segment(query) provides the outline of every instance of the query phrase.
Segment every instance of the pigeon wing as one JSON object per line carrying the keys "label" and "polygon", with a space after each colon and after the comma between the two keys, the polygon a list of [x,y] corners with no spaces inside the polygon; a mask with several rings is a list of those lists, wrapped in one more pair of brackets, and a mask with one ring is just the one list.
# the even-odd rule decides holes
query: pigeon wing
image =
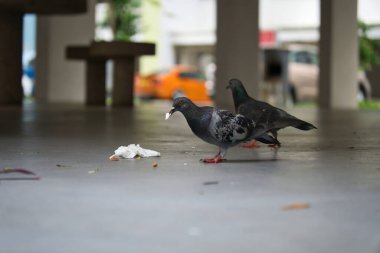
{"label": "pigeon wing", "polygon": [[241,115],[236,115],[230,112],[223,110],[215,110],[213,114],[211,122],[209,126],[209,131],[211,135],[218,143],[223,144],[229,144],[231,145],[239,143],[247,139],[250,135],[250,133],[253,127],[253,122]]}
{"label": "pigeon wing", "polygon": [[248,100],[248,101],[239,105],[237,112],[238,113],[245,116],[252,120],[257,121],[261,116],[265,110],[265,108],[257,107],[257,106],[254,101]]}

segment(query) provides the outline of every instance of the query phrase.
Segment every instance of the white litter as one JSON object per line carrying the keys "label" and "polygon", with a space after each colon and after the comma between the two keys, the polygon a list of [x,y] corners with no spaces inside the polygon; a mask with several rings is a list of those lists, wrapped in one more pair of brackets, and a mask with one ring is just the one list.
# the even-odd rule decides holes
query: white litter
{"label": "white litter", "polygon": [[142,148],[139,144],[131,144],[127,146],[121,146],[113,152],[115,153],[110,158],[111,160],[115,157],[131,159],[141,157],[159,157],[160,153],[156,151]]}

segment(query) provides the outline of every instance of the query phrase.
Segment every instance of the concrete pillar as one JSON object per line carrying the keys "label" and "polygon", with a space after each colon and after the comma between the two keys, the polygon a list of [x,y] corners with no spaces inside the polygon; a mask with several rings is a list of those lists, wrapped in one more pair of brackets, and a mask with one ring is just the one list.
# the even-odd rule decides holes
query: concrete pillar
{"label": "concrete pillar", "polygon": [[36,98],[41,101],[67,103],[84,103],[85,99],[85,80],[86,70],[84,62],[68,61],[65,55],[65,50],[68,45],[81,44],[88,44],[94,39],[95,27],[95,10],[96,0],[87,0],[87,12],[82,14],[47,16],[37,16],[37,46],[36,69]]}
{"label": "concrete pillar", "polygon": [[357,92],[358,51],[357,13],[357,0],[321,0],[320,44],[320,54],[319,107],[329,109],[352,109],[357,108],[356,96]]}
{"label": "concrete pillar", "polygon": [[1,35],[0,50],[0,68],[2,71],[0,77],[0,104],[21,104],[23,95],[21,83],[22,69],[22,37],[23,13],[9,13],[3,12],[0,16],[0,31]]}
{"label": "concrete pillar", "polygon": [[242,80],[249,94],[254,97],[258,97],[259,87],[259,4],[259,0],[217,0],[217,24],[216,61],[217,68],[216,73],[216,103],[218,107],[233,110],[233,102],[231,92],[225,89],[230,78],[237,78]]}
{"label": "concrete pillar", "polygon": [[113,92],[112,99],[113,97],[112,105],[116,107],[117,106],[133,106],[133,90],[134,76],[130,73],[135,73],[135,58],[128,58],[126,59],[114,59],[114,70],[113,75],[114,81]]}
{"label": "concrete pillar", "polygon": [[48,101],[48,86],[47,82],[49,70],[48,58],[49,50],[47,50],[47,45],[50,45],[48,40],[49,36],[50,25],[49,27],[50,22],[48,17],[37,17],[36,24],[37,28],[36,29],[36,55],[35,66],[36,70],[35,79],[35,98],[38,102],[42,102],[44,103]]}
{"label": "concrete pillar", "polygon": [[86,62],[86,105],[105,105],[106,93],[106,60],[102,59],[93,60],[93,59]]}

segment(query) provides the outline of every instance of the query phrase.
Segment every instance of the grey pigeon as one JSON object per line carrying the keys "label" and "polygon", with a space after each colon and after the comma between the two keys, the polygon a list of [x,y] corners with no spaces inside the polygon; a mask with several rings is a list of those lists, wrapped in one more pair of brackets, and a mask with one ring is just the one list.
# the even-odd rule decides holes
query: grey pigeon
{"label": "grey pigeon", "polygon": [[305,121],[299,119],[289,114],[285,111],[279,108],[273,106],[265,102],[259,101],[249,96],[244,87],[241,81],[237,79],[231,79],[227,88],[231,89],[233,97],[236,113],[241,114],[250,119],[256,122],[259,121],[266,121],[268,126],[271,130],[269,131],[277,141],[278,132],[280,129],[291,126],[298,129],[303,130],[307,130],[316,129],[315,126]]}
{"label": "grey pigeon", "polygon": [[167,120],[175,111],[180,111],[184,116],[193,133],[205,142],[215,145],[219,147],[219,153],[212,158],[200,159],[206,163],[217,163],[225,160],[225,158],[228,148],[255,138],[262,138],[269,143],[276,144],[277,142],[274,138],[266,134],[268,130],[265,124],[257,123],[241,115],[235,115],[235,114],[225,110],[221,110],[208,106],[199,107],[186,97],[178,97],[173,102],[173,106],[169,113],[167,113],[166,118]]}

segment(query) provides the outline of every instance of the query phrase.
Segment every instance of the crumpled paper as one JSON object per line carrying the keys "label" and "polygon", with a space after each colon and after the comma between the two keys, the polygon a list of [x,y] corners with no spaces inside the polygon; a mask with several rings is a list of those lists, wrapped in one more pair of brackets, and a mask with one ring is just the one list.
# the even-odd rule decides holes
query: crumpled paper
{"label": "crumpled paper", "polygon": [[131,159],[141,157],[159,157],[160,153],[156,151],[142,148],[139,144],[130,144],[127,146],[121,146],[117,149],[114,151],[114,155],[110,156],[110,160],[118,160],[118,158],[124,158]]}

